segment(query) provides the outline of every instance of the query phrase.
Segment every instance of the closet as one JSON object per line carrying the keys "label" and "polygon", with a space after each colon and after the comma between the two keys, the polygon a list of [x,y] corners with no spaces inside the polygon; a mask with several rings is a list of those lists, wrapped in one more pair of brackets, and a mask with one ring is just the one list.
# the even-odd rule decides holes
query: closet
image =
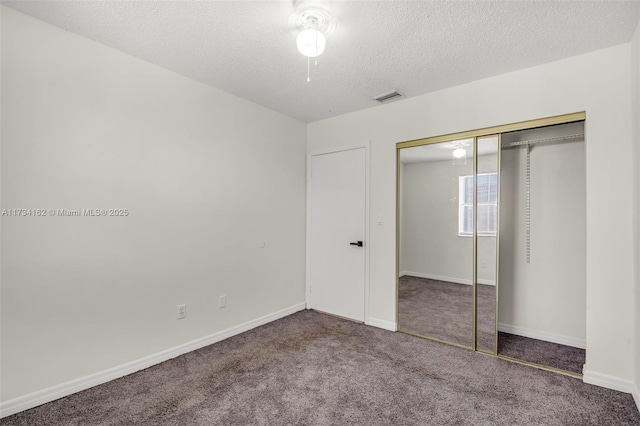
{"label": "closet", "polygon": [[411,141],[397,144],[397,319],[399,331],[425,338],[576,376],[581,374],[585,356],[586,288],[586,186],[585,177],[584,112]]}

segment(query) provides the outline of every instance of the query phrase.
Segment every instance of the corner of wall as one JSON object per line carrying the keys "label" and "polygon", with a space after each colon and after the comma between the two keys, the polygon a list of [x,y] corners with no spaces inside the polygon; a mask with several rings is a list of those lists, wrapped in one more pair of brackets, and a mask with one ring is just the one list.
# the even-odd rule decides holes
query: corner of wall
{"label": "corner of wall", "polygon": [[632,393],[639,410],[640,410],[640,21],[630,43],[631,50],[632,102],[631,108],[633,132],[633,155],[635,167],[634,172],[634,215],[635,219],[634,230],[635,297],[634,314],[635,363],[634,368],[635,372],[634,377],[635,385]]}
{"label": "corner of wall", "polygon": [[[305,123],[178,74],[17,11],[0,4],[2,35],[2,160],[0,165],[2,181],[13,183],[2,188],[2,206],[8,209],[41,207],[43,211],[74,211],[73,217],[32,217],[25,220],[2,220],[1,246],[13,248],[1,252],[2,269],[0,415],[115,377],[195,346],[191,342],[211,341],[290,307],[304,309],[304,229]],[[128,210],[116,219],[92,220],[78,208],[89,206]],[[174,306],[187,304],[189,319],[176,321]],[[220,310],[215,302],[221,294],[228,297],[228,308]],[[54,247],[33,253],[32,247]]]}

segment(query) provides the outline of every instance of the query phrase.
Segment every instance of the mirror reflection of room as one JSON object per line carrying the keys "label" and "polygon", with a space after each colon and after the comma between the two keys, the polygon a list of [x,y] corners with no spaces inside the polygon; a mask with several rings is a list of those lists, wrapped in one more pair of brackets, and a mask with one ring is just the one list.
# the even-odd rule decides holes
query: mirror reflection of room
{"label": "mirror reflection of room", "polygon": [[499,261],[499,355],[513,358],[579,374],[585,361],[586,309],[586,203],[584,122],[573,123],[502,134]]}
{"label": "mirror reflection of room", "polygon": [[473,332],[473,288],[472,284],[473,258],[473,139],[466,139],[400,149],[399,211],[400,219],[398,306],[399,312],[399,326],[403,331],[471,348]]}
{"label": "mirror reflection of room", "polygon": [[496,290],[498,214],[499,162],[499,135],[491,135],[477,138],[477,149],[478,153],[477,166],[477,182],[476,186],[477,200],[477,214],[476,223],[477,229],[476,252],[476,349],[485,352],[496,353],[497,342],[496,327]]}
{"label": "mirror reflection of room", "polygon": [[432,142],[398,149],[399,180],[398,185],[398,322],[400,331],[579,376],[586,359],[586,201],[584,121],[568,123],[443,142]]}

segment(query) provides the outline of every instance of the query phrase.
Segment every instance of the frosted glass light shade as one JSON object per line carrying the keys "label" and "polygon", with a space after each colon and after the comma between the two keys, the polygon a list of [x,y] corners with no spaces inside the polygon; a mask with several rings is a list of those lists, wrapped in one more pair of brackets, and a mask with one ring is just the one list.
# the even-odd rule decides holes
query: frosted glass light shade
{"label": "frosted glass light shade", "polygon": [[313,28],[309,28],[300,32],[297,37],[297,47],[301,54],[308,57],[316,57],[322,54],[325,48],[326,42],[326,38],[323,33]]}
{"label": "frosted glass light shade", "polygon": [[466,156],[466,150],[463,148],[458,148],[453,151],[453,157],[457,159],[458,159],[462,158]]}

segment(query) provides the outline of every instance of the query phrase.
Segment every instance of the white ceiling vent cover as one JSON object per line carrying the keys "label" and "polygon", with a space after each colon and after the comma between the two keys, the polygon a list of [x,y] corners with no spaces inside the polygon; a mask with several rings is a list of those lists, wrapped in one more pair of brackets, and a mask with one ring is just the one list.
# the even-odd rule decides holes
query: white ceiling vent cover
{"label": "white ceiling vent cover", "polygon": [[390,92],[379,95],[374,97],[373,100],[377,101],[381,103],[387,102],[396,99],[403,96],[402,95],[402,94],[396,90]]}

